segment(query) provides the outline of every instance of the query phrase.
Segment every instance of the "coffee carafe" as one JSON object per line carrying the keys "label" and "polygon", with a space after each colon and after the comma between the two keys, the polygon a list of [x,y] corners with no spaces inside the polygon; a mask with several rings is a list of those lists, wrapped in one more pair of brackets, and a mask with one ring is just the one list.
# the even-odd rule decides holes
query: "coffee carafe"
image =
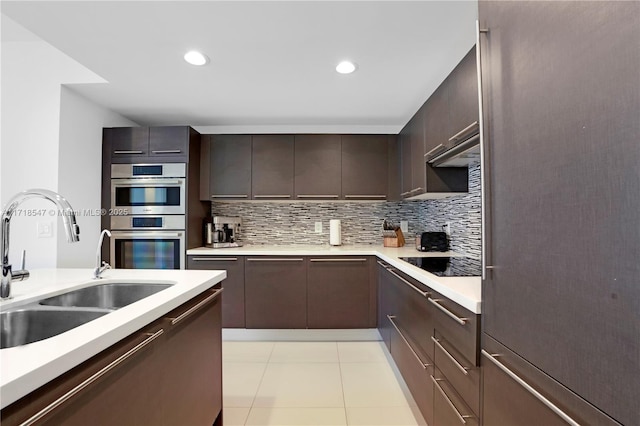
{"label": "coffee carafe", "polygon": [[205,247],[217,248],[236,247],[243,246],[239,240],[242,221],[240,217],[234,217],[214,216],[209,222],[205,223]]}

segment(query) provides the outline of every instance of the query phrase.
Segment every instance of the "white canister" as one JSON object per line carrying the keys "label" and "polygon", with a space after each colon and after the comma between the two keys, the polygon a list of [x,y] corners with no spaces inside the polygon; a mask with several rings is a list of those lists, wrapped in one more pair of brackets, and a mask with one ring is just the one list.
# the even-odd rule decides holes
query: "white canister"
{"label": "white canister", "polygon": [[341,245],[341,221],[339,220],[330,220],[330,245],[337,246]]}

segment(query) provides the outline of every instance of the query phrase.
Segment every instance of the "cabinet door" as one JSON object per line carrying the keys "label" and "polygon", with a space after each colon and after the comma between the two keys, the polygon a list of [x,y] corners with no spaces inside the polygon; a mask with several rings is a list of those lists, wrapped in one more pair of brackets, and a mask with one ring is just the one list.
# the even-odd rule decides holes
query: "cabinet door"
{"label": "cabinet door", "polygon": [[412,119],[411,126],[409,130],[409,135],[411,142],[412,181],[412,192],[411,196],[419,195],[426,192],[426,180],[425,161],[424,157],[425,151],[424,128],[425,110],[425,104],[416,113]]}
{"label": "cabinet door", "polygon": [[229,328],[245,328],[245,281],[244,258],[236,256],[188,256],[187,265],[187,269],[212,270],[225,270],[227,273],[227,277],[222,283],[222,287],[224,291],[222,298],[222,327]]}
{"label": "cabinet door", "polygon": [[636,424],[640,418],[640,406],[635,401],[640,392],[640,315],[640,288],[637,281],[640,274],[640,182],[638,178],[640,127],[640,78],[639,20],[640,2],[479,2],[480,23],[490,31],[481,37],[487,125],[487,142],[489,211],[487,260],[493,268],[482,285],[484,331],[621,423]]}
{"label": "cabinet door", "polygon": [[341,192],[341,140],[340,135],[295,135],[295,169],[294,188],[296,199],[339,199]]}
{"label": "cabinet door", "polygon": [[448,79],[449,85],[449,111],[448,123],[447,140],[473,124],[478,122],[479,107],[478,102],[478,83],[476,59],[476,51],[474,46],[465,56],[453,71]]}
{"label": "cabinet door", "polygon": [[252,194],[254,199],[289,199],[293,197],[294,177],[294,135],[254,135],[252,139]]}
{"label": "cabinet door", "polygon": [[145,161],[149,154],[149,127],[117,127],[107,129],[111,143],[111,163],[131,163]]}
{"label": "cabinet door", "polygon": [[304,258],[300,257],[247,257],[245,265],[245,306],[246,328],[306,328],[307,322],[307,297],[306,268]]}
{"label": "cabinet door", "polygon": [[425,153],[434,154],[441,151],[444,151],[448,143],[449,133],[449,103],[450,97],[449,90],[450,76],[436,90],[427,101],[425,105]]}
{"label": "cabinet door", "polygon": [[406,337],[402,336],[399,330],[392,327],[390,334],[390,352],[418,407],[428,425],[433,425],[433,409],[434,387],[430,377],[433,375],[433,364],[431,361],[425,362],[416,355],[415,351],[407,342]]}
{"label": "cabinet door", "polygon": [[400,154],[401,194],[400,192],[400,199],[410,197],[413,188],[412,175],[412,167],[411,140],[409,136],[407,127],[405,126],[399,134]]}
{"label": "cabinet door", "polygon": [[393,277],[387,270],[388,265],[380,261],[377,261],[378,297],[378,312],[377,327],[382,339],[390,350],[390,344],[391,334],[393,327],[388,317],[396,314],[397,301],[396,292],[391,281]]}
{"label": "cabinet door", "polygon": [[222,409],[222,351],[221,328],[221,304],[218,289],[212,289],[190,302],[167,314],[167,335],[162,348],[161,356],[163,361],[161,370],[155,373],[162,376],[162,385],[163,405],[154,408],[162,411],[162,424],[170,426],[193,425],[213,425]]}
{"label": "cabinet door", "polygon": [[376,199],[383,200],[387,198],[388,190],[388,159],[389,141],[387,135],[342,135],[342,198],[355,200],[360,199]]}
{"label": "cabinet door", "polygon": [[189,134],[190,128],[187,126],[164,126],[162,127],[151,127],[149,130],[149,151],[150,161],[155,162],[185,162],[188,157]]}
{"label": "cabinet door", "polygon": [[[478,426],[479,422],[478,419],[455,391],[448,381],[444,377],[437,367],[435,375],[430,378],[434,383],[434,398],[433,403],[434,407],[433,422],[433,426]],[[522,423],[504,423],[500,425],[521,425]],[[553,426],[553,423],[537,423],[538,425]]]}
{"label": "cabinet door", "polygon": [[251,195],[251,135],[210,135],[210,190],[212,200],[219,199],[249,199]]}
{"label": "cabinet door", "polygon": [[308,267],[307,296],[307,328],[370,328],[375,320],[370,314],[371,281],[370,276],[370,259],[366,257],[356,257],[343,256],[336,258],[310,257]]}
{"label": "cabinet door", "polygon": [[56,404],[54,408],[34,423],[40,425],[95,425],[100,426],[154,424],[162,424],[162,416],[158,409],[162,404],[160,394],[156,392],[161,386],[160,373],[164,368],[160,360],[158,344],[162,339],[162,331],[159,326],[151,326],[113,346],[2,410],[2,424],[9,426],[22,424],[47,407]]}

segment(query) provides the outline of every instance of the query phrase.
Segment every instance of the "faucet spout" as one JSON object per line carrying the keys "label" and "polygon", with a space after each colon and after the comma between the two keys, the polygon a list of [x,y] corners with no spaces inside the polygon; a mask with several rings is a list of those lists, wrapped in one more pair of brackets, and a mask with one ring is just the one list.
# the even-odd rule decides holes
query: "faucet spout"
{"label": "faucet spout", "polygon": [[106,262],[102,261],[101,251],[103,240],[105,235],[111,237],[111,233],[108,229],[103,229],[100,235],[97,246],[96,257],[96,266],[94,270],[94,279],[100,279],[102,274],[106,269],[110,269],[110,265]]}
{"label": "faucet spout", "polygon": [[[79,229],[73,209],[66,199],[58,194],[52,191],[44,189],[30,189],[17,194],[9,200],[2,212],[1,218],[0,253],[2,264],[2,271],[0,291],[0,298],[10,298],[10,289],[13,276],[12,272],[12,268],[9,262],[9,243],[10,225],[11,219],[17,207],[27,199],[36,198],[42,198],[51,201],[57,208],[62,217],[68,243],[79,241]],[[22,279],[26,279],[28,274],[21,275]]]}

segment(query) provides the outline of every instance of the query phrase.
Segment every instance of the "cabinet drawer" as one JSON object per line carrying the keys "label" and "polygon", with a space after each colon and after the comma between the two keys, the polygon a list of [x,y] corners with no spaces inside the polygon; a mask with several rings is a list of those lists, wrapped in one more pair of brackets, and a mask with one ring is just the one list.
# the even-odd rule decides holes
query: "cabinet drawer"
{"label": "cabinet drawer", "polygon": [[439,333],[467,359],[472,362],[474,366],[479,366],[479,316],[464,308],[445,297],[435,292],[428,299],[433,308],[434,324]]}
{"label": "cabinet drawer", "polygon": [[480,412],[480,368],[473,365],[467,360],[448,342],[436,331],[435,337],[432,337],[435,347],[435,364],[438,370],[443,376],[436,376],[436,379],[446,379],[477,416]]}
{"label": "cabinet drawer", "polygon": [[405,339],[393,325],[393,318],[389,319],[392,325],[390,333],[390,352],[412,395],[425,420],[429,425],[433,424],[433,391],[434,387],[431,378],[434,369],[432,361],[428,359],[424,360],[418,357],[414,349],[409,346]]}
{"label": "cabinet drawer", "polygon": [[446,379],[442,378],[442,373],[435,368],[436,378],[432,375],[430,378],[434,385],[434,417],[433,426],[452,426],[457,425],[478,426],[479,420],[468,407]]}

